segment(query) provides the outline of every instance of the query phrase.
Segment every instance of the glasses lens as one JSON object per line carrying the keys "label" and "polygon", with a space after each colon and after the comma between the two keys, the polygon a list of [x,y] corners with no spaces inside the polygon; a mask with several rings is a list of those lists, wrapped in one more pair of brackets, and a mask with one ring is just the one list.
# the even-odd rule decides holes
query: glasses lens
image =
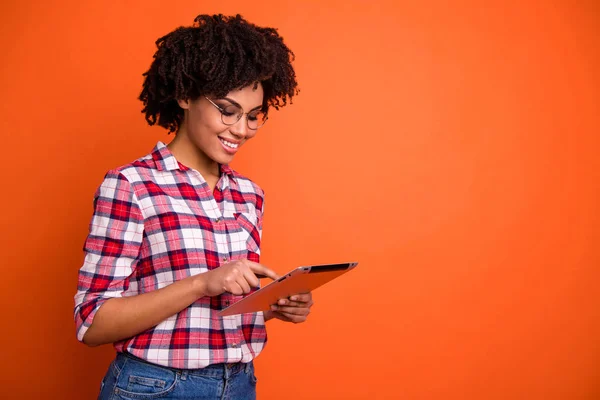
{"label": "glasses lens", "polygon": [[254,111],[248,114],[248,127],[251,129],[257,129],[262,126],[266,122],[267,118],[267,114],[265,112],[261,111]]}
{"label": "glasses lens", "polygon": [[242,114],[242,110],[238,107],[234,105],[229,105],[225,107],[223,107],[222,116],[222,122],[227,125],[232,125],[236,123],[241,118]]}

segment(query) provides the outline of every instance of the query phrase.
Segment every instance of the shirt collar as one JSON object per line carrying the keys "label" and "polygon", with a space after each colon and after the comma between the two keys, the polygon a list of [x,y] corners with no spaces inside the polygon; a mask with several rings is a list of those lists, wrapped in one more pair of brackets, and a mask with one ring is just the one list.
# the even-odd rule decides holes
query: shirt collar
{"label": "shirt collar", "polygon": [[[186,171],[190,169],[190,168],[180,163],[162,141],[159,141],[155,147],[151,154],[156,167],[160,171],[170,171],[179,170]],[[220,169],[221,175],[226,175],[233,179],[235,178],[234,171],[228,165],[220,164]]]}
{"label": "shirt collar", "polygon": [[184,166],[180,164],[175,158],[168,148],[163,142],[159,141],[153,150],[151,154],[157,169],[161,171],[185,170]]}

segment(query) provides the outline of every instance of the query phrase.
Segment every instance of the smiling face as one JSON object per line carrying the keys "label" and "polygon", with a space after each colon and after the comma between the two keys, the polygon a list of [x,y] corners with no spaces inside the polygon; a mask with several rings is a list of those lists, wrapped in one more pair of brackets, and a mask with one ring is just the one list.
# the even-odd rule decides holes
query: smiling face
{"label": "smiling face", "polygon": [[[195,100],[179,100],[179,105],[184,111],[184,119],[175,139],[168,146],[178,160],[191,167],[198,169],[201,173],[218,171],[218,164],[229,164],[245,142],[255,136],[257,131],[249,128],[247,118],[253,119],[253,113],[262,108],[264,92],[261,83],[255,88],[253,84],[230,92],[223,98],[206,97],[202,96]],[[232,105],[238,106],[251,116],[245,114],[236,122],[231,125],[224,125],[220,110],[228,111]],[[226,112],[225,116],[228,123],[230,117]]]}

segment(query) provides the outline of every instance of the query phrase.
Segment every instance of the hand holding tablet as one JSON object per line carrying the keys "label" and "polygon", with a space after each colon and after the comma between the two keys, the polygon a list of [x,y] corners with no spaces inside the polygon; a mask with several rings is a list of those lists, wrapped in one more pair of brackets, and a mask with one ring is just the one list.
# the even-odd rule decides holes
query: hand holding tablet
{"label": "hand holding tablet", "polygon": [[[322,265],[316,265],[299,267],[278,278],[264,287],[219,312],[219,316],[226,316],[252,312],[265,311],[269,310],[272,305],[277,303],[279,299],[302,293],[307,293],[338,277],[355,268],[359,264],[356,262]],[[265,276],[261,276],[255,275],[260,278]]]}

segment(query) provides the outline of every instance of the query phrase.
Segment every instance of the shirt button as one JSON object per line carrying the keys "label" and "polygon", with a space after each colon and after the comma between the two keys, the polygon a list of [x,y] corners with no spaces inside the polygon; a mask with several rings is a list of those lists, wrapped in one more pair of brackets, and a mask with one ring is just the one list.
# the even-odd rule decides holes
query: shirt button
{"label": "shirt button", "polygon": [[225,256],[223,259],[223,262],[227,262],[228,260],[227,256],[226,258]]}

